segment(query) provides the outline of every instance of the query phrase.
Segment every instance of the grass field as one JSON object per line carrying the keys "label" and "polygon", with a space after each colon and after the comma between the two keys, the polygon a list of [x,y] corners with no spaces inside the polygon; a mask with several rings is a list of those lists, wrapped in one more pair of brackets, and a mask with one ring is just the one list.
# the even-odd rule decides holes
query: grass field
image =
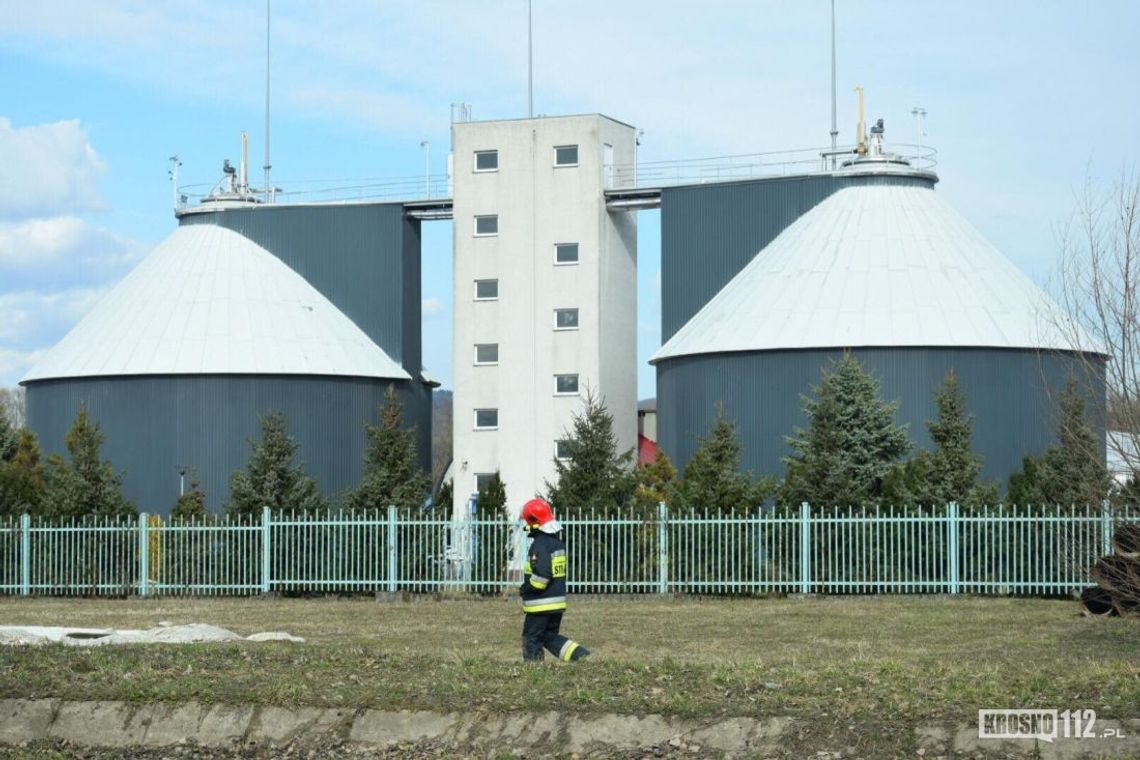
{"label": "grass field", "polygon": [[1072,601],[883,597],[731,600],[573,600],[562,629],[594,650],[594,657],[574,667],[552,662],[534,669],[520,664],[521,614],[514,603],[502,600],[379,602],[364,599],[85,600],[0,599],[0,624],[146,628],[163,621],[212,623],[243,633],[281,629],[307,638],[305,644],[227,644],[102,648],[28,647],[0,651],[0,696],[179,701],[462,710],[467,709],[647,713],[687,716],[789,716],[819,719],[820,724],[972,722],[981,707],[1093,708],[1101,718],[1140,718],[1140,620],[1083,618]]}

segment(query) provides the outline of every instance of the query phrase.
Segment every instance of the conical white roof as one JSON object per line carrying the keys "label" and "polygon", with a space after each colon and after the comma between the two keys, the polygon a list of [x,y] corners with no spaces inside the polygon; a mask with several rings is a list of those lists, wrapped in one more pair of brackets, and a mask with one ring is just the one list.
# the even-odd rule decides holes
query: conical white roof
{"label": "conical white roof", "polygon": [[1077,347],[1059,326],[1066,323],[1057,305],[931,189],[918,186],[852,186],[837,191],[785,229],[658,350],[650,361],[704,353],[814,348],[894,347],[903,346],[986,347],[1103,351],[1083,334]]}
{"label": "conical white roof", "polygon": [[76,326],[31,369],[21,382],[67,377],[172,374],[298,374],[409,379],[409,375],[346,316],[298,274],[266,250],[240,234],[216,225],[181,226],[120,282]]}

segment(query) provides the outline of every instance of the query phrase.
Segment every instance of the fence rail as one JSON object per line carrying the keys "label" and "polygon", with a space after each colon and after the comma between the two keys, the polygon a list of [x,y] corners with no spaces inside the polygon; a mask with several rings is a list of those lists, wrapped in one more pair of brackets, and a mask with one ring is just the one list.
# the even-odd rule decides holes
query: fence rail
{"label": "fence rail", "polygon": [[[679,593],[741,595],[777,592],[860,594],[909,593],[1065,595],[1089,584],[1088,571],[1099,557],[1110,552],[1115,523],[1140,519],[1135,509],[1102,506],[1075,508],[988,508],[969,512],[952,503],[943,508],[824,508],[762,509],[744,516],[692,510],[673,515],[663,503],[651,516],[582,514],[563,520],[570,559],[570,591],[593,593]],[[498,593],[513,588],[519,581],[518,564],[526,539],[517,523],[498,518],[454,521],[424,513],[402,513],[393,507],[383,511],[274,514],[266,507],[260,519],[218,517],[196,522],[166,522],[155,516],[51,522],[24,516],[0,524],[0,595],[244,595],[265,593],[443,591]]]}

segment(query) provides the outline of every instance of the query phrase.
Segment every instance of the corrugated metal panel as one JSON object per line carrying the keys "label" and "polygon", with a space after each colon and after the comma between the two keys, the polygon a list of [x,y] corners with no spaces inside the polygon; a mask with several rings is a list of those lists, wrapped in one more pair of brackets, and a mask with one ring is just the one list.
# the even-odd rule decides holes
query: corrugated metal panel
{"label": "corrugated metal panel", "polygon": [[932,186],[934,181],[930,176],[886,175],[860,175],[850,176],[823,174],[784,178],[771,178],[751,182],[723,183],[663,189],[661,209],[662,342],[667,341],[761,250],[791,223],[839,188],[856,185]]}
{"label": "corrugated metal panel", "polygon": [[376,343],[415,378],[420,370],[421,310],[419,248],[419,220],[406,219],[402,204],[305,205],[257,206],[183,215],[180,220],[181,225],[216,224],[241,233],[278,257],[336,305]]}
{"label": "corrugated metal panel", "polygon": [[[852,353],[881,381],[881,398],[901,401],[896,420],[910,425],[910,437],[919,447],[931,447],[925,421],[935,416],[934,394],[949,370],[954,370],[967,397],[968,411],[975,415],[974,449],[985,456],[983,478],[1000,479],[1003,487],[1026,455],[1039,454],[1055,440],[1054,398],[1070,376],[1082,377],[1087,367],[1073,354],[1035,352],[1030,350],[939,348],[852,349]],[[743,446],[743,469],[782,477],[786,469],[781,460],[790,453],[784,437],[807,425],[801,397],[820,383],[821,369],[843,354],[836,350],[800,350],[700,355],[663,360],[657,366],[659,444],[680,468],[692,457],[699,437],[707,434],[715,420],[717,402],[723,403],[727,416],[735,421]],[[1103,449],[1104,424],[1103,419],[1104,379],[1102,366],[1091,388],[1089,409]]]}
{"label": "corrugated metal panel", "polygon": [[[197,469],[211,509],[219,510],[228,498],[230,476],[247,463],[250,451],[248,439],[259,436],[261,416],[275,409],[285,413],[290,433],[300,445],[298,457],[326,495],[335,496],[359,484],[365,447],[365,423],[375,423],[389,381],[355,378],[232,375],[226,376],[155,376],[48,380],[27,384],[28,425],[36,431],[45,454],[66,451],[64,438],[81,404],[85,405],[106,436],[102,455],[124,474],[124,492],[143,511],[168,514],[179,493],[179,465]],[[421,467],[430,467],[431,390],[418,381],[394,383],[405,407],[405,425],[417,425]]]}
{"label": "corrugated metal panel", "polygon": [[762,250],[654,355],[653,359],[718,352],[854,346],[933,346],[986,347],[1097,351],[1099,347],[1081,332],[1074,341],[1067,333],[1068,319],[1046,294],[929,187],[858,186],[839,189],[791,224]]}

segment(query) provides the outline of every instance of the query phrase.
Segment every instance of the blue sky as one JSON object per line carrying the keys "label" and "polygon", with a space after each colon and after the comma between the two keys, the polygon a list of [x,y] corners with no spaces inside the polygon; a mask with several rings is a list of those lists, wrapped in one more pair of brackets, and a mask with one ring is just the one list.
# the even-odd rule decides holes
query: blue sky
{"label": "blue sky", "polygon": [[[239,158],[241,130],[249,131],[254,166],[263,155],[264,2],[0,1],[0,386],[10,386],[121,277],[174,228],[167,157],[180,154],[184,184],[213,183],[223,158]],[[1022,269],[1047,286],[1057,252],[1055,228],[1064,221],[1086,176],[1100,184],[1137,165],[1140,2],[837,0],[840,142],[853,140],[857,84],[866,88],[869,118],[885,117],[888,141],[915,142],[914,105],[928,110],[925,141],[939,150],[940,192]],[[659,0],[535,0],[535,111],[548,114],[602,112],[645,129],[641,159],[663,160],[815,147],[829,142],[828,0],[706,0],[700,3]],[[526,0],[440,0],[319,3],[273,0],[273,183],[288,189],[308,180],[419,176],[424,170],[420,140],[430,140],[433,173],[444,172],[450,102],[470,102],[477,120],[526,115]],[[425,364],[449,387],[451,379],[451,224],[436,221],[424,226]],[[644,361],[659,346],[659,215],[643,211],[639,217],[639,396],[654,395],[653,371]]]}

